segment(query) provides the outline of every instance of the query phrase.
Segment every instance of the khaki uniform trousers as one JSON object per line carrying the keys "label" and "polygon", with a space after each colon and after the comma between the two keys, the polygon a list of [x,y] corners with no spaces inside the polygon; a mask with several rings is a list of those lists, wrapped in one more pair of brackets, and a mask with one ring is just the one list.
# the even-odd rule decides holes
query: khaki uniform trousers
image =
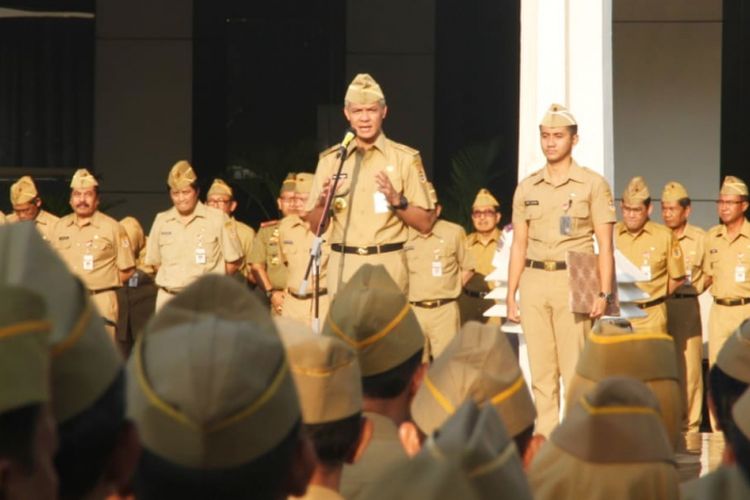
{"label": "khaki uniform trousers", "polygon": [[113,342],[117,345],[116,330],[116,326],[118,322],[118,314],[119,310],[116,291],[114,290],[109,290],[98,293],[92,294],[91,298],[95,305],[99,313],[106,321],[105,327]]}
{"label": "khaki uniform trousers", "polygon": [[642,310],[648,315],[642,318],[634,318],[630,319],[630,322],[634,331],[654,333],[661,333],[665,334],[668,332],[667,317],[667,305],[663,302],[661,303]]}
{"label": "khaki uniform trousers", "polygon": [[[314,314],[314,301],[312,298],[300,299],[292,295],[287,290],[284,300],[280,316],[290,318],[312,327],[312,322]],[[329,298],[327,294],[319,296],[319,324],[322,327],[328,312],[329,304]]]}
{"label": "khaki uniform trousers", "polygon": [[168,302],[173,299],[177,295],[172,293],[168,292],[162,288],[158,288],[158,291],[156,296],[155,311],[156,313]]}
{"label": "khaki uniform trousers", "polygon": [[538,415],[536,428],[538,433],[548,436],[559,423],[560,397],[560,376],[565,387],[569,387],[581,352],[588,334],[591,329],[591,321],[587,314],[570,313],[567,271],[547,271],[525,267],[519,284],[521,316],[521,324],[526,339],[532,380],[532,390]]}
{"label": "khaki uniform trousers", "polygon": [[454,337],[461,328],[459,308],[457,301],[453,301],[434,308],[428,308],[411,305],[414,312],[425,336],[425,344],[423,360],[428,361],[431,357],[436,359]]}
{"label": "khaki uniform trousers", "polygon": [[709,355],[709,366],[712,367],[716,360],[719,352],[727,339],[733,332],[746,318],[750,317],[750,304],[734,306],[724,306],[714,303],[712,303],[709,315],[709,339],[708,343]]}
{"label": "khaki uniform trousers", "polygon": [[697,297],[673,297],[666,300],[668,325],[667,330],[674,339],[676,354],[680,387],[683,398],[683,430],[689,433],[698,433],[701,424],[703,387],[702,372],[702,328],[699,303]]}
{"label": "khaki uniform trousers", "polygon": [[334,298],[339,286],[344,286],[363,264],[383,265],[395,282],[405,295],[408,293],[408,270],[405,252],[401,250],[378,254],[361,255],[331,251],[329,259],[327,279],[328,293]]}

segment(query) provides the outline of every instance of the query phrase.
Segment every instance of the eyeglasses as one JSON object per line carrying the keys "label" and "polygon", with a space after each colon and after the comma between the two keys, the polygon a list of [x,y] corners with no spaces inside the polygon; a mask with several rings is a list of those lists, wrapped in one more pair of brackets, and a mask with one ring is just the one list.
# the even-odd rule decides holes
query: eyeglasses
{"label": "eyeglasses", "polygon": [[472,217],[477,218],[485,217],[489,218],[494,216],[498,213],[497,212],[493,210],[475,210],[477,211],[472,211]]}
{"label": "eyeglasses", "polygon": [[744,201],[742,200],[716,200],[716,205],[719,206],[734,205],[738,205],[744,203]]}

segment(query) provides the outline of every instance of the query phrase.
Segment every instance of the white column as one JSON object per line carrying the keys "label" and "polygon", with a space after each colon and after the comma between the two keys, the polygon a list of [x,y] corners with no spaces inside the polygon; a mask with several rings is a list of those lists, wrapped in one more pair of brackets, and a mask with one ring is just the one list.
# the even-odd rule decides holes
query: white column
{"label": "white column", "polygon": [[563,104],[571,110],[579,125],[579,143],[573,152],[577,162],[603,174],[611,184],[614,177],[612,107],[612,0],[521,0],[521,44],[519,142],[519,181],[545,164],[539,145],[538,123],[552,102]]}

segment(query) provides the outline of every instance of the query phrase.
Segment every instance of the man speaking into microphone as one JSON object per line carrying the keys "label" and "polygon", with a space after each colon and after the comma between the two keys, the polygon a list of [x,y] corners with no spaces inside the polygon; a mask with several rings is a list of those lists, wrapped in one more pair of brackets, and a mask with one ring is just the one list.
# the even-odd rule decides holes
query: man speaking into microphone
{"label": "man speaking into microphone", "polygon": [[325,202],[343,154],[344,162],[331,206],[331,253],[328,270],[328,294],[333,294],[365,263],[383,265],[405,294],[408,289],[408,273],[404,248],[410,226],[423,233],[429,232],[432,221],[430,211],[434,208],[429,198],[426,178],[419,151],[387,139],[381,127],[388,111],[383,93],[378,83],[368,74],[358,74],[348,87],[344,104],[344,114],[356,136],[350,145],[345,137],[343,144],[333,146],[321,153],[306,210],[306,219],[315,229],[323,215]]}

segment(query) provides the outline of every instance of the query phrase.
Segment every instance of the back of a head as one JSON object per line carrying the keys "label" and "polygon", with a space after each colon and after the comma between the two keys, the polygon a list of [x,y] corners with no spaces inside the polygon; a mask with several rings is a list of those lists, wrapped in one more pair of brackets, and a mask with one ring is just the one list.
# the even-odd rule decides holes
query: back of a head
{"label": "back of a head", "polygon": [[719,352],[716,362],[709,372],[709,392],[719,425],[725,433],[730,425],[732,409],[735,403],[746,390],[750,384],[750,320],[745,319],[726,341]]}
{"label": "back of a head", "polygon": [[193,498],[274,498],[288,494],[283,488],[292,468],[293,456],[301,441],[299,404],[284,350],[275,327],[265,307],[240,284],[225,276],[207,275],[194,282],[153,317],[138,340],[128,365],[128,414],[138,425],[144,452],[136,477],[135,487],[138,498],[188,497]]}
{"label": "back of a head", "polygon": [[536,498],[542,500],[560,500],[586,498],[596,498],[612,500],[674,499],[679,497],[677,470],[673,460],[673,452],[659,413],[659,404],[653,393],[640,381],[625,377],[611,377],[599,382],[593,390],[580,398],[537,455],[531,466],[528,476]]}
{"label": "back of a head", "polygon": [[734,406],[732,412],[733,419],[726,432],[728,441],[736,460],[737,465],[743,473],[746,483],[750,486],[750,389],[742,395]]}

